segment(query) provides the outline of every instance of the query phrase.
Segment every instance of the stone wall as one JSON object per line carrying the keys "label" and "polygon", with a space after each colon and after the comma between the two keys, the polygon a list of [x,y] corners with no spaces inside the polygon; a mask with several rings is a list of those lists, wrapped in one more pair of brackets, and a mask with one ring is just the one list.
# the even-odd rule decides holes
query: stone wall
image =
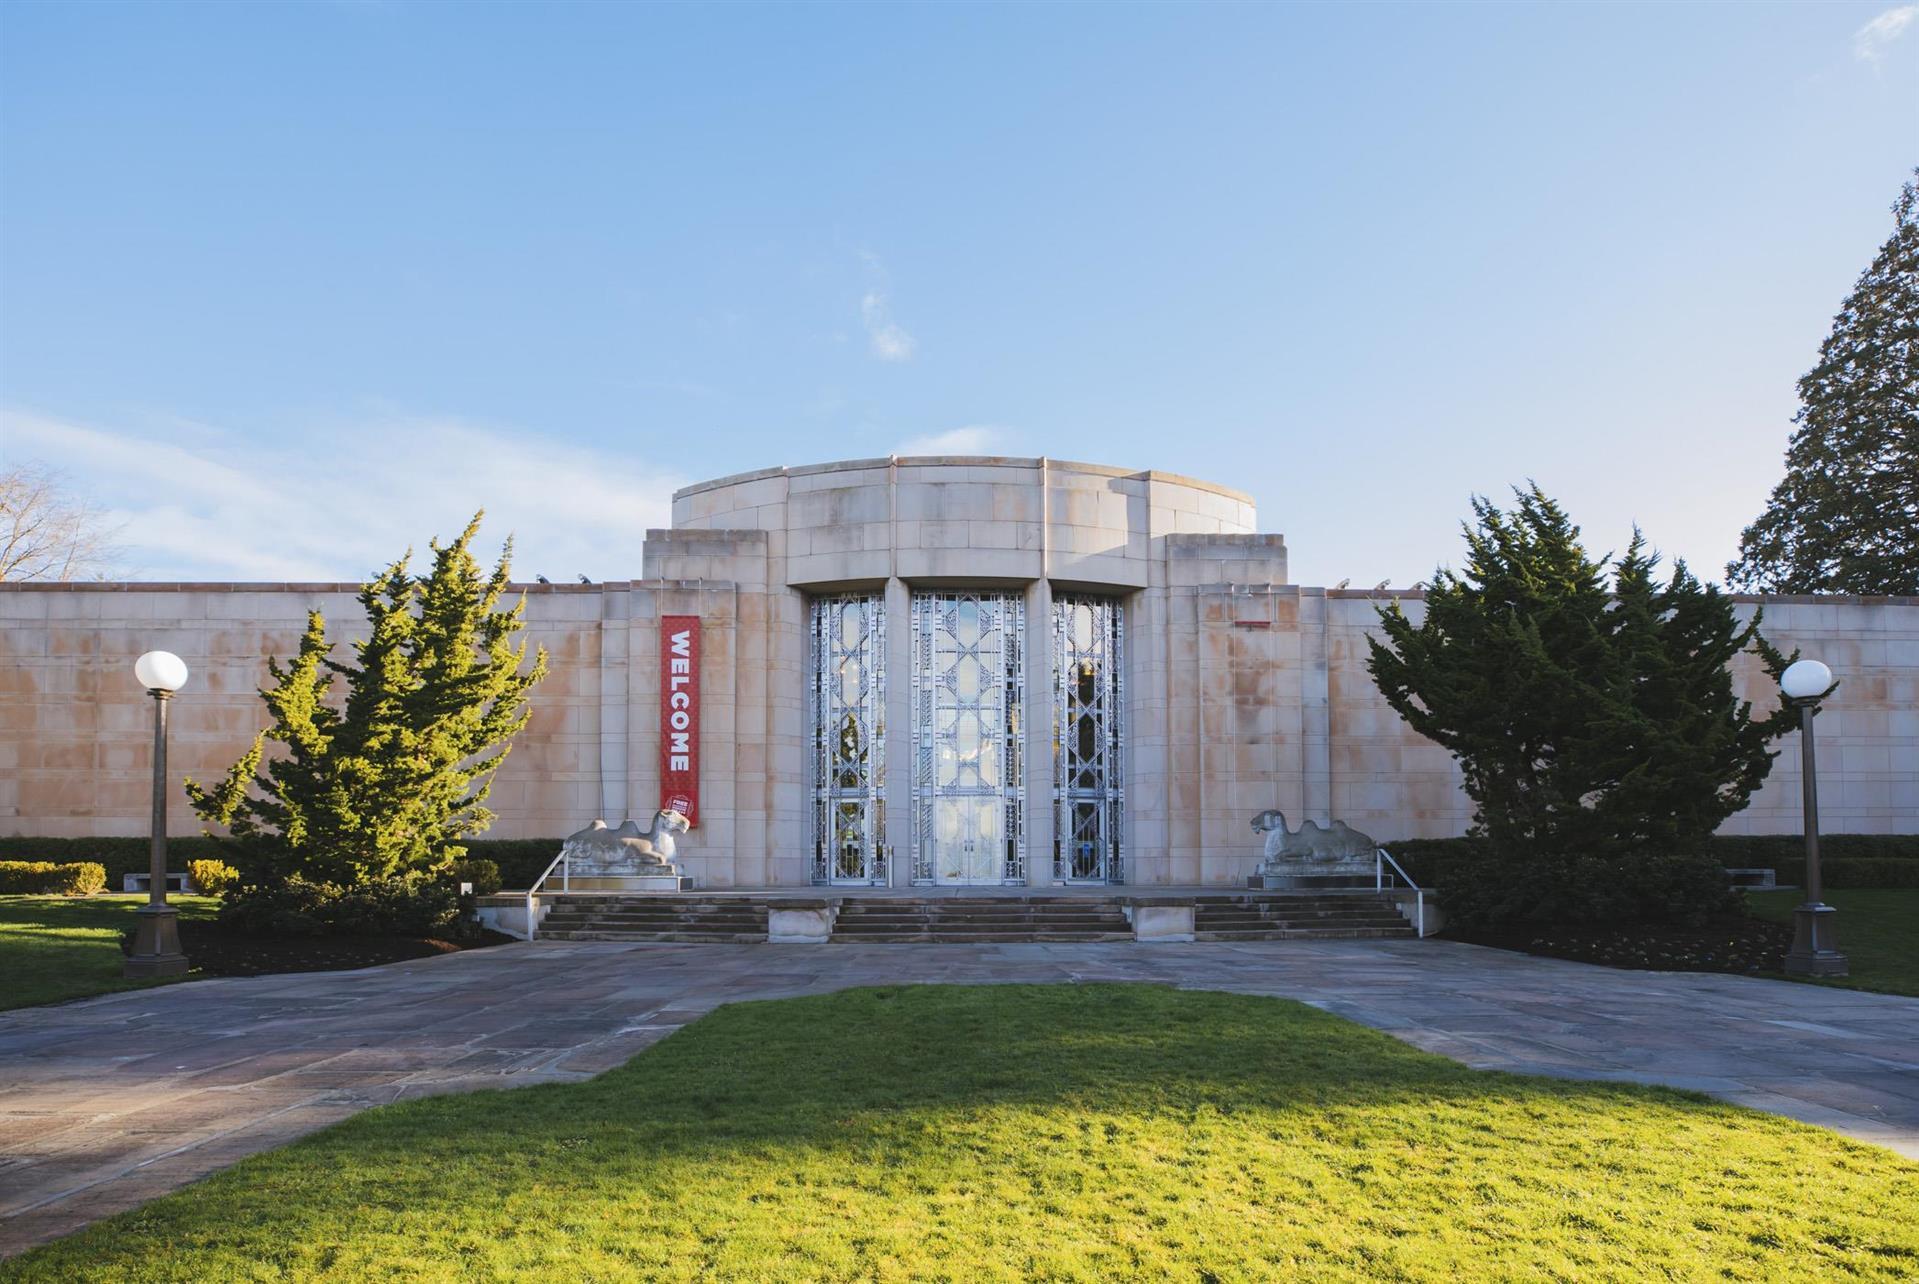
{"label": "stone wall", "polygon": [[[1460,834],[1471,818],[1449,755],[1409,730],[1378,695],[1366,670],[1366,639],[1389,600],[1417,615],[1419,594],[1332,591],[1287,584],[1284,540],[1254,532],[1251,503],[1235,492],[1173,476],[1036,460],[880,460],[742,475],[680,493],[672,531],[649,531],[635,582],[525,586],[529,635],[552,659],[529,725],[496,780],[494,837],[557,837],[597,817],[646,819],[659,803],[658,618],[695,613],[703,619],[702,822],[682,845],[689,871],[708,887],[802,884],[807,878],[809,773],[804,706],[807,594],[851,587],[884,594],[888,627],[887,826],[896,872],[908,868],[912,763],[907,616],[913,587],[974,583],[1021,590],[1032,622],[1049,618],[1054,589],[1111,593],[1126,605],[1127,877],[1138,884],[1238,883],[1258,860],[1251,816],[1276,806],[1293,822],[1337,816],[1383,840]],[[150,704],[131,676],[133,658],[148,648],[177,651],[194,673],[173,707],[172,776],[215,777],[242,751],[260,724],[265,657],[292,654],[311,608],[344,626],[359,620],[354,585],[39,585],[0,584],[0,833],[76,836],[144,834],[150,786]],[[1919,832],[1919,599],[1777,598],[1764,603],[1767,636],[1829,662],[1844,683],[1820,719],[1823,823],[1832,832]],[[1789,740],[1768,784],[1727,832],[1793,832],[1799,824],[1797,747]],[[1028,680],[1027,797],[1051,796],[1051,686]],[[1029,863],[1035,883],[1048,879],[1051,808],[1029,804]],[[1047,630],[1029,626],[1026,672],[1048,671]],[[1772,684],[1754,664],[1737,674],[1748,699],[1769,704]],[[172,832],[199,832],[183,797],[173,797]]]}

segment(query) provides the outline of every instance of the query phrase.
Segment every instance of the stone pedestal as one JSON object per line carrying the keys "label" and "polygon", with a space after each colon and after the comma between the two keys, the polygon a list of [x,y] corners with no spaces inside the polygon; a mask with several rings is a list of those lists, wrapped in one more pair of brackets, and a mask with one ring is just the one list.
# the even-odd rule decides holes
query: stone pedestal
{"label": "stone pedestal", "polygon": [[[576,892],[674,892],[693,890],[693,879],[680,873],[677,865],[662,866],[655,872],[572,874],[564,883],[565,890]],[[545,890],[551,892],[561,890],[561,879],[550,879]]]}
{"label": "stone pedestal", "polygon": [[1256,873],[1248,877],[1247,886],[1254,890],[1282,890],[1299,891],[1316,889],[1347,890],[1358,888],[1370,888],[1375,884],[1377,872],[1372,861],[1363,864],[1337,865],[1323,862],[1262,865]]}
{"label": "stone pedestal", "polygon": [[677,812],[664,808],[656,814],[651,828],[644,831],[630,818],[616,828],[609,828],[603,820],[595,820],[589,827],[566,838],[562,850],[562,863],[547,878],[544,890],[567,892],[678,892],[692,889],[693,883],[673,860],[675,835],[687,832],[686,818]]}
{"label": "stone pedestal", "polygon": [[1137,942],[1191,942],[1195,940],[1195,905],[1191,898],[1160,900],[1136,899],[1126,908]]}
{"label": "stone pedestal", "polygon": [[189,963],[181,948],[177,922],[177,911],[171,906],[150,904],[137,911],[134,941],[123,966],[123,975],[131,980],[182,975],[189,971]]}
{"label": "stone pedestal", "polygon": [[1846,977],[1849,973],[1849,960],[1838,949],[1835,929],[1836,909],[1823,903],[1807,903],[1794,909],[1795,934],[1793,944],[1784,958],[1784,971],[1791,975],[1818,977]]}
{"label": "stone pedestal", "polygon": [[829,940],[838,911],[838,902],[824,900],[785,900],[771,902],[768,907],[768,940],[772,943],[792,943],[823,944]]}

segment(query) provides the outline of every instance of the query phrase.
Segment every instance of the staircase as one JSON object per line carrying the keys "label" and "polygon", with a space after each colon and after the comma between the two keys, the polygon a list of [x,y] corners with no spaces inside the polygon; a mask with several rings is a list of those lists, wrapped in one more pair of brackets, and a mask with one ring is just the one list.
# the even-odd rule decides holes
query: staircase
{"label": "staircase", "polygon": [[[840,904],[828,943],[956,943],[1133,941],[1134,934],[1119,897],[988,895],[972,896],[847,896]],[[673,943],[754,943],[767,941],[769,897],[749,895],[635,895],[577,894],[551,896],[551,908],[539,928],[539,939]],[[1309,891],[1226,892],[1193,896],[1195,939],[1202,941],[1414,938],[1417,934],[1390,898],[1371,893]]]}
{"label": "staircase", "polygon": [[1249,892],[1219,895],[1202,895],[1195,898],[1195,937],[1202,941],[1415,938],[1416,932],[1389,897],[1371,894],[1326,895],[1310,893]]}
{"label": "staircase", "polygon": [[1134,933],[1121,907],[1116,901],[1057,897],[879,898],[847,897],[836,918],[829,943],[926,943],[1131,941]]}
{"label": "staircase", "polygon": [[682,894],[666,896],[559,896],[539,928],[540,939],[702,943],[765,942],[768,931],[768,913],[765,901],[739,898],[705,898]]}

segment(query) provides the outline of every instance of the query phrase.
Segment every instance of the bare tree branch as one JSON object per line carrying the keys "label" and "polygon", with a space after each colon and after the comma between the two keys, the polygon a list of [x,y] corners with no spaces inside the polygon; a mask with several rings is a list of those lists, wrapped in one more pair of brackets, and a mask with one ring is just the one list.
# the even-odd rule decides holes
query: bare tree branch
{"label": "bare tree branch", "polygon": [[95,505],[72,494],[59,474],[38,464],[0,465],[0,581],[55,582],[106,578],[116,567],[121,549],[113,542],[120,532]]}

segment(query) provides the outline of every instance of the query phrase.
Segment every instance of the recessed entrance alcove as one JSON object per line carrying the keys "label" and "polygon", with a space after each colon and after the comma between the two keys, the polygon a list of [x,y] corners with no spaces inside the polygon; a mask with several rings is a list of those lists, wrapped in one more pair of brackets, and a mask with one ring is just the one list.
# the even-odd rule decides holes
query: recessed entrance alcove
{"label": "recessed entrance alcove", "polygon": [[[674,530],[648,538],[648,566],[666,598],[724,572],[737,585],[742,556],[757,555],[754,619],[740,596],[736,644],[763,618],[767,720],[763,740],[753,744],[736,707],[733,756],[764,764],[771,856],[766,884],[848,888],[1059,888],[1202,881],[1191,826],[1174,823],[1176,778],[1203,769],[1177,738],[1198,731],[1199,698],[1176,673],[1192,650],[1182,598],[1206,580],[1283,584],[1286,552],[1279,536],[1254,534],[1251,499],[1231,489],[1177,476],[1037,458],[879,458],[750,473],[688,488],[675,497]],[[734,843],[740,837],[740,795],[759,781],[735,776]]]}

